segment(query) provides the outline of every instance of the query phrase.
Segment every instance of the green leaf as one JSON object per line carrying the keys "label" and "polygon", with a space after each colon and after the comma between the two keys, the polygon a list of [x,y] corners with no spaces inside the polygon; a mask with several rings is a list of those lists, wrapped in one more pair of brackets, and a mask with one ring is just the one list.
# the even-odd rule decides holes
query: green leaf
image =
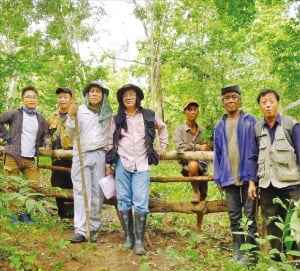
{"label": "green leaf", "polygon": [[284,239],[284,243],[288,242],[292,242],[296,240],[291,236],[286,236]]}
{"label": "green leaf", "polygon": [[26,209],[29,214],[33,209],[35,205],[36,201],[32,199],[28,199],[26,202]]}
{"label": "green leaf", "polygon": [[286,254],[298,257],[300,257],[300,251],[292,250],[288,251],[287,250]]}
{"label": "green leaf", "polygon": [[287,207],[285,203],[279,198],[274,198],[273,201],[274,204],[279,204],[283,209],[287,209]]}
{"label": "green leaf", "polygon": [[146,263],[142,263],[140,266],[140,271],[146,271],[150,270],[151,266],[151,263],[145,262]]}
{"label": "green leaf", "polygon": [[43,206],[39,203],[37,201],[36,205],[37,209],[41,212],[42,215],[46,215],[47,213],[47,212]]}
{"label": "green leaf", "polygon": [[240,248],[240,250],[244,250],[242,251],[253,249],[251,248],[256,248],[256,245],[248,243],[244,244],[242,244]]}
{"label": "green leaf", "polygon": [[280,231],[284,231],[285,225],[284,224],[279,222],[275,222],[275,225],[280,229],[282,230]]}
{"label": "green leaf", "polygon": [[275,239],[280,240],[282,239],[278,237],[273,235],[267,235],[266,238],[268,241]]}
{"label": "green leaf", "polygon": [[257,241],[260,246],[268,242],[266,241],[268,240],[261,238],[256,238],[255,240]]}

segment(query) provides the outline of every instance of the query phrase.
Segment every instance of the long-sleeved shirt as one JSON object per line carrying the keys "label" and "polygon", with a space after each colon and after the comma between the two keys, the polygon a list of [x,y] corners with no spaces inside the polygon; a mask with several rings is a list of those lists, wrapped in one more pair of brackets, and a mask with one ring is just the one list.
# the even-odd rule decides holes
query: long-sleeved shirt
{"label": "long-sleeved shirt", "polygon": [[[99,116],[87,108],[86,105],[80,105],[78,109],[77,115],[78,119],[80,140],[82,152],[87,152],[96,150],[100,149],[107,150],[108,135],[110,127],[111,121],[111,117],[99,122]],[[75,136],[75,120],[68,116],[66,123],[66,130],[69,137],[73,138],[73,151],[74,155],[78,155],[78,151],[77,142]]]}
{"label": "long-sleeved shirt", "polygon": [[[141,112],[136,112],[136,115],[126,115],[127,127],[128,127],[127,132],[123,129],[121,131],[121,138],[118,145],[118,152],[123,166],[127,171],[132,172],[136,169],[140,172],[143,172],[149,170],[147,151],[145,143],[145,130],[143,116]],[[159,141],[161,145],[168,146],[168,135],[167,128],[163,121],[155,114],[154,128],[158,130]],[[115,128],[115,124],[113,120],[112,122],[111,129],[109,134],[108,149],[111,149],[113,146],[113,135]]]}
{"label": "long-sleeved shirt", "polygon": [[[21,138],[23,126],[23,112],[22,108],[14,110],[10,110],[0,115],[0,129],[2,138],[8,142],[5,147],[4,152],[14,157],[19,165],[21,164]],[[36,115],[38,123],[38,129],[36,138],[35,142],[36,156],[38,153],[38,147],[45,145],[50,146],[50,136],[47,123],[43,116],[38,113]],[[9,124],[9,131],[5,130],[4,124]]]}
{"label": "long-sleeved shirt", "polygon": [[[221,185],[222,187],[231,185],[235,183],[231,170],[228,154],[227,142],[226,131],[226,123],[227,115],[224,115],[218,123],[215,128],[214,139],[215,148],[214,149],[214,179],[215,183]],[[249,137],[254,130],[254,126],[256,122],[256,118],[253,116],[242,111],[240,111],[240,118],[239,116],[237,131],[238,147],[240,159],[240,163],[238,173],[238,180],[243,181],[249,181],[247,168],[250,151]]]}
{"label": "long-sleeved shirt", "polygon": [[[250,139],[249,143],[251,147],[250,151],[250,155],[248,163],[248,171],[249,179],[255,181],[257,180],[257,172],[258,166],[257,162],[259,153],[259,144],[255,134],[255,131],[253,129]],[[294,147],[297,160],[297,161],[298,166],[300,162],[300,124],[298,123],[296,124],[295,124],[292,130],[292,139],[293,147]],[[282,119],[279,113],[276,118],[275,125],[274,123],[273,127],[269,127],[265,120],[263,120],[263,124],[267,129],[269,133],[270,137],[271,143],[272,144],[274,140],[277,127],[282,124]]]}

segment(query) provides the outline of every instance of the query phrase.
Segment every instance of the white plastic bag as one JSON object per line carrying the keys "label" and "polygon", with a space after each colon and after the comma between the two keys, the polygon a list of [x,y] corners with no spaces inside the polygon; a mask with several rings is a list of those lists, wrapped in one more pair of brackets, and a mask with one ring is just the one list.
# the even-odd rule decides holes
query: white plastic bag
{"label": "white plastic bag", "polygon": [[116,189],[115,180],[113,175],[109,175],[104,177],[99,180],[99,184],[103,192],[106,199],[110,199],[116,196]]}

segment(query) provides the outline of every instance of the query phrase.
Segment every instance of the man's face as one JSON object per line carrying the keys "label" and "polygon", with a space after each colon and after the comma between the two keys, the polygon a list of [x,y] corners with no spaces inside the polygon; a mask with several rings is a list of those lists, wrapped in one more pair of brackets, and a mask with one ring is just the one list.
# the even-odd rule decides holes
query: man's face
{"label": "man's face", "polygon": [[122,97],[124,105],[126,108],[130,108],[131,106],[131,108],[136,107],[136,101],[137,97],[136,96],[136,92],[133,90],[130,89],[125,91]]}
{"label": "man's face", "polygon": [[199,109],[197,105],[193,104],[189,105],[184,111],[184,114],[186,118],[187,121],[195,121],[197,118],[199,113]]}
{"label": "man's face", "polygon": [[103,98],[103,94],[102,90],[98,87],[97,86],[93,86],[89,89],[88,94],[89,102],[91,105],[92,106],[98,106],[101,102]]}
{"label": "man's face", "polygon": [[261,112],[263,113],[264,117],[276,117],[278,113],[279,107],[279,103],[276,98],[276,96],[272,93],[268,93],[260,98],[259,104]]}
{"label": "man's face", "polygon": [[69,93],[61,92],[60,92],[57,97],[57,102],[59,106],[59,109],[64,110],[64,111],[69,109],[70,105],[71,105],[72,99],[71,95]]}
{"label": "man's face", "polygon": [[25,107],[30,110],[35,110],[38,104],[38,98],[37,94],[33,91],[31,90],[27,90],[24,94],[22,98],[22,102]]}
{"label": "man's face", "polygon": [[238,93],[234,92],[229,92],[225,94],[222,99],[223,106],[229,114],[230,113],[234,113],[238,111],[241,105],[241,99]]}

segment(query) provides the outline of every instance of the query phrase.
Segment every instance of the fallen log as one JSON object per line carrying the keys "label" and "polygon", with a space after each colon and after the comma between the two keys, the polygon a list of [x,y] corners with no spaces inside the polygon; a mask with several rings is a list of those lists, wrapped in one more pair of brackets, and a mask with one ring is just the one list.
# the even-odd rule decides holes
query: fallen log
{"label": "fallen log", "polygon": [[[58,187],[54,187],[43,185],[40,183],[35,181],[32,181],[28,182],[28,187],[30,187],[31,191],[34,192],[38,192],[48,197],[57,197],[69,199],[73,199],[73,190],[71,189],[63,189]],[[19,187],[10,182],[1,182],[0,185],[0,190],[5,191],[15,191],[15,192],[19,191]],[[111,198],[113,199],[107,200],[105,199],[104,203],[112,205],[116,205],[116,198]]]}
{"label": "fallen log", "polygon": [[[203,214],[218,212],[225,212],[227,209],[224,201],[220,200],[214,201],[203,201],[197,204],[195,204],[188,202],[171,202],[162,200],[154,199],[150,199],[149,204],[149,208],[150,212],[173,212],[190,213],[190,214],[198,212],[205,213]],[[73,191],[70,189],[63,189],[55,187],[41,186],[41,184],[37,182],[29,182],[28,185],[33,192],[38,192],[43,194],[48,197],[60,197],[69,199],[73,199]],[[16,185],[6,182],[0,182],[0,190],[5,191],[9,190],[12,191],[18,191],[19,189]],[[110,200],[106,200],[105,203],[115,205],[116,203],[116,198]]]}

